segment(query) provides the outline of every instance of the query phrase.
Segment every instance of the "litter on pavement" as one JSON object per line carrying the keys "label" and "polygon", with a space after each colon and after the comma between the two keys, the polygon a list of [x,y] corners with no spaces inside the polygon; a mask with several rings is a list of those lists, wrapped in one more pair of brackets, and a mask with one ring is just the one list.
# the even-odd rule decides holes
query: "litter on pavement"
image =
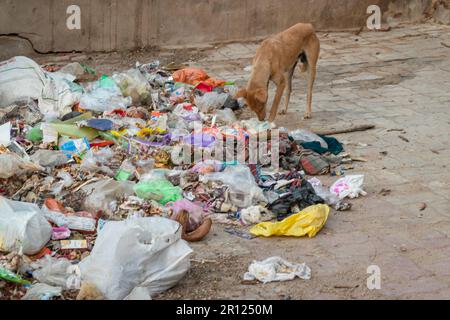
{"label": "litter on pavement", "polygon": [[[315,175],[345,174],[344,164],[352,160],[337,139],[300,128],[291,132],[266,121],[239,118],[239,112],[246,103],[237,97],[239,89],[234,82],[211,77],[205,70],[194,68],[164,68],[158,60],[108,75],[97,74],[93,68],[77,63],[59,67],[42,67],[27,57],[16,57],[0,63],[0,286],[11,288],[17,298],[46,300],[70,297],[81,299],[148,299],[177,285],[190,269],[191,242],[208,241],[212,228],[221,229],[239,241],[252,241],[259,236],[315,237],[330,218],[330,209],[349,210],[352,205],[344,200],[366,194],[362,188],[364,176],[358,175],[343,176],[328,189]],[[265,282],[311,278],[311,269],[304,264],[292,264],[280,258],[270,258],[264,261],[252,263],[245,278]]]}

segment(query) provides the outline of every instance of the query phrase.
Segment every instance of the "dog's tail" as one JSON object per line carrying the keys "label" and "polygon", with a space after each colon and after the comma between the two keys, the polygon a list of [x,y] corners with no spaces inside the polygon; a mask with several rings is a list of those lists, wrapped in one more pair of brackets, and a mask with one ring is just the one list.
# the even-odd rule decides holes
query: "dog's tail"
{"label": "dog's tail", "polygon": [[302,73],[309,71],[312,65],[315,69],[319,57],[320,49],[320,42],[313,29],[310,35],[307,39],[305,44],[304,51],[300,54],[299,59],[302,63],[301,68]]}
{"label": "dog's tail", "polygon": [[301,67],[300,68],[302,73],[305,73],[308,69],[308,60],[306,55],[304,51],[300,54],[299,59],[301,63]]}

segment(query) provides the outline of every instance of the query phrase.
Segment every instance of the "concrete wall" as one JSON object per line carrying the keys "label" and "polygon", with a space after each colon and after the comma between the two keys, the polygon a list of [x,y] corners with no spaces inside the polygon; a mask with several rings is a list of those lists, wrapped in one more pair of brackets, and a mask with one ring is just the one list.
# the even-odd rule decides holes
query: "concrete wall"
{"label": "concrete wall", "polygon": [[450,0],[397,0],[392,2],[388,5],[388,9],[384,13],[384,17],[387,23],[392,26],[402,22],[409,22],[418,23],[426,21],[430,21],[441,24],[450,25]]}
{"label": "concrete wall", "polygon": [[[353,28],[365,25],[367,7],[371,4],[379,4],[384,12],[391,3],[397,0],[38,0],[0,0],[0,56],[2,45],[6,41],[9,51],[14,51],[10,46],[16,39],[18,49],[24,50],[28,47],[22,43],[27,42],[38,52],[97,51],[108,51],[134,49],[149,46],[164,46],[229,41],[260,38],[282,30],[298,22],[311,22],[320,30],[330,30]],[[81,7],[81,30],[68,30],[66,26],[66,8],[73,3]],[[406,3],[415,0],[401,0]]]}

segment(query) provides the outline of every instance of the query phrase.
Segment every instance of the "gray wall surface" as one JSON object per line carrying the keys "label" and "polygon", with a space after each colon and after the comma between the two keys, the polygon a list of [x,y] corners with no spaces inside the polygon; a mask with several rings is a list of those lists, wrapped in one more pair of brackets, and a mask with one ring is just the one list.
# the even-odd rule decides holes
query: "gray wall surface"
{"label": "gray wall surface", "polygon": [[[2,50],[13,51],[16,45],[18,50],[27,50],[30,46],[36,51],[42,53],[76,51],[108,51],[133,49],[151,46],[167,46],[256,39],[278,32],[298,22],[312,22],[318,30],[337,30],[364,26],[367,18],[366,10],[369,4],[379,4],[383,11],[387,11],[390,3],[397,0],[19,0],[0,0],[0,56]],[[68,16],[66,12],[68,6],[74,4],[81,7],[81,30],[68,30],[66,23]],[[406,3],[414,1],[401,0]]]}

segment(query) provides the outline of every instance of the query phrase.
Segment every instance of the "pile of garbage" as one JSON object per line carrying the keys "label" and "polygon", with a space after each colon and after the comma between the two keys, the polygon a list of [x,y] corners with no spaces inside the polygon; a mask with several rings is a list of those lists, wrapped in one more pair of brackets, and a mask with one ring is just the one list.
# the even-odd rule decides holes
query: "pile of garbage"
{"label": "pile of garbage", "polygon": [[[338,140],[301,129],[291,132],[274,124],[254,119],[238,120],[236,113],[245,106],[245,101],[237,98],[239,90],[234,83],[212,78],[201,69],[185,68],[172,73],[155,61],[112,75],[99,75],[89,67],[75,62],[65,66],[41,66],[27,57],[17,57],[0,63],[0,299],[147,299],[176,285],[189,270],[190,242],[204,240],[214,223],[226,226],[225,231],[247,239],[257,236],[315,236],[326,223],[331,206],[337,210],[348,210],[352,205],[343,199],[363,195],[363,176],[345,175],[328,189],[314,176],[324,174],[343,175],[345,166],[351,161]],[[253,147],[260,151],[256,162],[249,161]],[[268,162],[270,158],[279,160],[278,166]],[[302,272],[302,276],[309,278],[309,271]]]}

